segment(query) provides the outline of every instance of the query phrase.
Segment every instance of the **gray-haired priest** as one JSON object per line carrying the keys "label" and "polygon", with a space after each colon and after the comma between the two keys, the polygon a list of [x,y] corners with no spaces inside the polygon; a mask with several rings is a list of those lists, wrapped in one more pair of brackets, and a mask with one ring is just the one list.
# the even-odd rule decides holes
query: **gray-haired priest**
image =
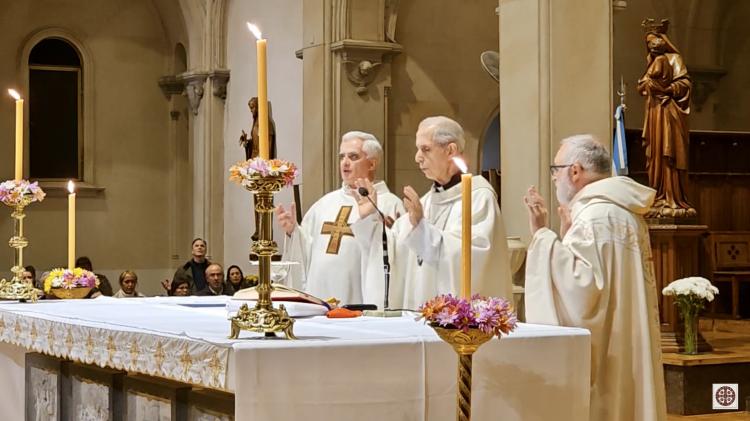
{"label": "gray-haired priest", "polygon": [[[461,126],[450,118],[440,116],[423,119],[417,130],[415,160],[423,174],[433,182],[429,191],[421,198],[411,186],[404,187],[404,204],[408,213],[397,220],[388,232],[391,252],[392,278],[390,294],[391,308],[415,309],[425,301],[439,294],[460,294],[461,264],[461,242],[462,196],[461,171],[454,162],[453,157],[461,157],[465,145],[464,132]],[[472,264],[472,293],[504,297],[512,301],[512,286],[505,230],[496,195],[490,184],[482,176],[473,176],[472,181],[472,235],[471,242]],[[372,204],[365,200],[359,200],[359,209],[361,220],[352,226],[358,238],[380,238],[378,221]],[[367,275],[374,279],[383,278],[383,266],[372,264],[376,260],[371,257]],[[379,251],[375,240],[360,242],[366,253],[377,257]],[[363,179],[361,183],[372,191],[373,187]]]}
{"label": "gray-haired priest", "polygon": [[654,201],[655,191],[626,177],[610,177],[610,155],[606,148],[591,135],[577,135],[563,139],[550,170],[556,190],[561,222],[560,235],[548,228],[547,204],[533,186],[524,198],[527,207],[532,238],[527,255],[525,287],[526,320],[530,323],[580,327],[591,331],[591,362],[590,421],[667,421],[665,391],[661,356],[657,293],[648,229],[643,217]]}
{"label": "gray-haired priest", "polygon": [[[339,150],[340,172],[343,187],[325,195],[311,206],[299,226],[296,222],[294,204],[288,210],[279,205],[276,210],[278,224],[286,233],[283,251],[284,260],[299,261],[301,267],[290,269],[286,284],[323,299],[335,297],[344,304],[381,303],[383,295],[383,281],[366,286],[362,272],[367,265],[363,260],[369,256],[363,256],[349,225],[358,218],[355,180],[363,178],[373,181],[382,155],[382,148],[379,142],[372,134],[354,131],[343,134]],[[381,210],[393,219],[405,212],[400,199],[391,193],[384,182],[380,181],[373,184],[381,198]],[[375,259],[382,265],[382,255]],[[380,238],[375,241],[380,245]]]}

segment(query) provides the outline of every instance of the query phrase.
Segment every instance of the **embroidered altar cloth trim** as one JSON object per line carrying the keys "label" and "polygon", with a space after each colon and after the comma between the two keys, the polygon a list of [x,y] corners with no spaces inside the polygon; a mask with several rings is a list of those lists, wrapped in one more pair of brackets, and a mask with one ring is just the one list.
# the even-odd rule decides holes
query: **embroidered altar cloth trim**
{"label": "embroidered altar cloth trim", "polygon": [[[231,349],[229,343],[215,343],[190,337],[189,332],[170,332],[169,326],[163,331],[154,331],[152,322],[147,330],[138,326],[138,320],[144,316],[155,320],[165,316],[184,325],[194,325],[189,314],[198,310],[190,308],[182,315],[179,306],[144,302],[137,303],[122,299],[99,298],[95,300],[66,300],[37,304],[0,303],[0,341],[49,355],[79,362],[166,378],[190,384],[211,388],[228,390],[227,377],[229,356]],[[92,319],[103,307],[107,308],[107,324]],[[132,316],[133,322],[115,319],[110,323],[112,312],[116,315],[126,313]]]}

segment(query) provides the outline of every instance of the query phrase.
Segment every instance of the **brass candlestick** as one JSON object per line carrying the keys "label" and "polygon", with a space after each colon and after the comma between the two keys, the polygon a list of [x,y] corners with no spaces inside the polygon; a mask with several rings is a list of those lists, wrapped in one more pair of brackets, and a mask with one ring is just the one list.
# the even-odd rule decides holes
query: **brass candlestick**
{"label": "brass candlestick", "polygon": [[230,339],[237,339],[241,330],[246,330],[263,333],[267,336],[275,336],[275,332],[284,332],[287,339],[296,339],[293,333],[293,326],[294,320],[288,314],[284,306],[280,304],[278,309],[274,309],[271,300],[271,293],[273,289],[271,283],[271,258],[278,250],[278,246],[272,238],[272,215],[274,210],[273,195],[285,185],[284,177],[280,176],[254,174],[247,178],[243,186],[254,194],[255,210],[260,217],[259,235],[258,240],[253,242],[250,252],[258,256],[259,266],[259,282],[256,288],[258,295],[258,300],[254,309],[249,309],[248,304],[243,304],[235,317],[231,318],[231,328]]}
{"label": "brass candlestick", "polygon": [[471,417],[472,364],[473,355],[480,346],[491,339],[493,335],[472,327],[465,332],[460,329],[452,329],[440,327],[436,325],[431,325],[441,339],[451,345],[459,357],[457,392],[457,415],[456,419],[459,421],[469,421]]}
{"label": "brass candlestick", "polygon": [[0,280],[0,299],[9,300],[16,300],[37,302],[37,291],[32,284],[27,283],[23,279],[23,273],[25,269],[23,263],[23,249],[28,245],[28,241],[23,235],[23,220],[25,217],[24,208],[33,201],[32,196],[22,195],[14,205],[11,216],[14,220],[14,234],[9,241],[9,246],[15,249],[15,254],[14,265],[11,269],[13,276],[10,281],[4,279]]}

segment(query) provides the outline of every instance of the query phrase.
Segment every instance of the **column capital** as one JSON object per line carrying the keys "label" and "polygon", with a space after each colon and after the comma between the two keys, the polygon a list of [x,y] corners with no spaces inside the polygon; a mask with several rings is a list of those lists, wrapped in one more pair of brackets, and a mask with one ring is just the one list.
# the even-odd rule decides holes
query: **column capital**
{"label": "column capital", "polygon": [[213,95],[224,100],[226,99],[227,91],[227,85],[230,78],[230,70],[226,69],[215,69],[209,73],[209,77],[212,81],[212,85]]}
{"label": "column capital", "polygon": [[190,108],[193,115],[198,115],[198,110],[204,94],[204,84],[208,77],[208,72],[200,71],[190,71],[180,74],[179,79],[183,81],[185,85],[185,91],[187,95]]}

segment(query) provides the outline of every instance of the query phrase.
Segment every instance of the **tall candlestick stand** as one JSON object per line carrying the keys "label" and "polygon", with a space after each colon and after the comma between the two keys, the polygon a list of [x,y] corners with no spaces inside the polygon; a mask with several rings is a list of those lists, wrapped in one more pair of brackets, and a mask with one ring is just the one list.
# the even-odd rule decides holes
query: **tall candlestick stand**
{"label": "tall candlestick stand", "polygon": [[481,345],[493,338],[493,334],[484,332],[475,328],[471,328],[466,331],[458,329],[449,329],[436,326],[432,326],[440,338],[452,346],[459,358],[457,382],[457,421],[469,421],[471,417],[472,368],[473,355]]}
{"label": "tall candlestick stand", "polygon": [[16,300],[37,302],[37,291],[32,284],[27,283],[23,279],[23,273],[25,270],[23,263],[23,249],[28,245],[28,241],[23,235],[23,221],[25,217],[24,208],[31,203],[32,198],[28,196],[23,196],[13,207],[13,211],[11,216],[14,220],[14,234],[9,241],[9,246],[15,249],[14,265],[11,269],[13,276],[10,281],[4,279],[0,280],[0,299],[9,300]]}
{"label": "tall candlestick stand", "polygon": [[254,308],[250,309],[247,304],[243,304],[235,317],[231,318],[231,330],[230,339],[238,338],[240,331],[245,330],[262,333],[268,336],[275,336],[275,332],[283,332],[287,339],[296,339],[293,333],[293,327],[294,319],[289,316],[284,306],[280,304],[278,309],[273,308],[271,297],[272,288],[271,283],[271,258],[278,251],[278,247],[272,236],[272,217],[274,210],[273,195],[281,189],[287,183],[283,176],[254,174],[246,177],[243,186],[254,194],[255,209],[260,218],[260,226],[259,239],[252,244],[251,252],[258,256],[259,266],[259,282],[257,288],[258,300]]}

